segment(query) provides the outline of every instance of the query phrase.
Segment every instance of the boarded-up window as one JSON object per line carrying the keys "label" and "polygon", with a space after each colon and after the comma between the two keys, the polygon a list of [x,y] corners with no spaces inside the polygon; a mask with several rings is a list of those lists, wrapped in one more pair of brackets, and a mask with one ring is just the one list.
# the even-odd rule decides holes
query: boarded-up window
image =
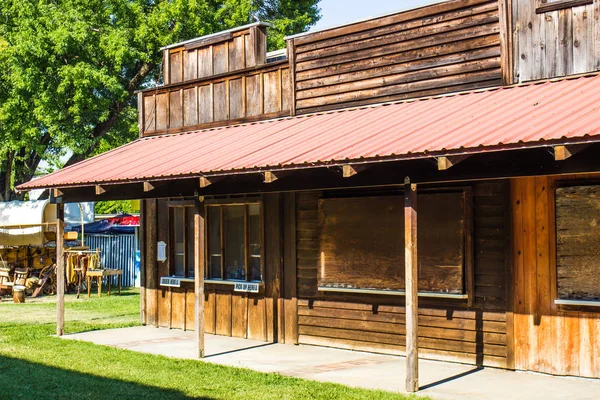
{"label": "boarded-up window", "polygon": [[[320,257],[319,286],[324,287],[388,290],[404,290],[404,209],[402,196],[379,196],[323,199],[319,201],[320,243]],[[466,217],[466,199],[464,190],[452,192],[419,194],[418,199],[418,253],[419,291],[464,294],[465,236],[468,231]]]}
{"label": "boarded-up window", "polygon": [[600,186],[578,186],[576,187],[565,187],[556,189],[556,225],[557,247],[557,273],[558,295],[559,299],[596,300],[600,300]]}

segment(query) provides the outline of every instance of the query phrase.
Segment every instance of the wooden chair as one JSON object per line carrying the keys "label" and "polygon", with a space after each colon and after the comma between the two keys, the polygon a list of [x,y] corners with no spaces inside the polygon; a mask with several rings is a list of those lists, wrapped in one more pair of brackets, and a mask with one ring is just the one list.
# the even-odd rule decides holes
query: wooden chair
{"label": "wooden chair", "polygon": [[12,293],[12,289],[14,285],[14,283],[11,279],[10,274],[10,270],[6,269],[0,269],[0,294],[2,294],[3,290],[10,290]]}
{"label": "wooden chair", "polygon": [[29,272],[29,268],[21,268],[19,269],[15,269],[13,284],[16,285],[26,286],[26,282]]}

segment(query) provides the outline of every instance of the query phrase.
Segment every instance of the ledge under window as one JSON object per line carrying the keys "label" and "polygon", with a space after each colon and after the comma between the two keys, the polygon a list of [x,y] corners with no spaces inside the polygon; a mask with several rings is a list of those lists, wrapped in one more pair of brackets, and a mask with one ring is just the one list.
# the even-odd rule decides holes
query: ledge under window
{"label": "ledge under window", "polygon": [[594,300],[596,301],[588,300],[577,300],[559,299],[555,299],[553,304],[559,305],[580,306],[585,306],[600,307],[600,300]]}
{"label": "ledge under window", "polygon": [[541,14],[554,11],[586,5],[593,4],[593,0],[560,0],[556,1],[549,1],[541,3],[535,10],[537,14]]}
{"label": "ledge under window", "polygon": [[[392,291],[388,290],[366,289],[345,288],[325,287],[318,287],[318,291],[327,292],[351,293],[368,294],[380,294],[398,296],[404,296],[406,295],[405,291]],[[461,299],[468,299],[468,294],[439,293],[421,292],[417,294],[419,297],[436,298]]]}

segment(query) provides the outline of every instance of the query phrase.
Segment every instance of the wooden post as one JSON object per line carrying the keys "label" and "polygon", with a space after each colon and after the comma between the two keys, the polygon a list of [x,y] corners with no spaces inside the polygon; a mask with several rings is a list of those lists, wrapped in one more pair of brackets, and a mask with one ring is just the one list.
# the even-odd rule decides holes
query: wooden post
{"label": "wooden post", "polygon": [[409,392],[417,392],[419,387],[418,380],[418,298],[417,243],[417,185],[410,183],[410,178],[405,178],[404,195],[405,205],[404,209],[405,239],[405,271],[406,317],[406,390]]}
{"label": "wooden post", "polygon": [[64,250],[64,205],[62,202],[57,204],[57,221],[56,244],[56,261],[57,305],[57,321],[56,332],[57,336],[62,336],[64,333],[64,324],[65,310],[64,301],[65,279]]}
{"label": "wooden post", "polygon": [[194,249],[195,293],[195,311],[196,315],[195,322],[195,328],[199,358],[203,358],[205,354],[204,341],[204,288],[205,260],[204,255],[205,251],[204,246],[204,237],[205,223],[202,205],[197,195],[195,201],[194,230]]}

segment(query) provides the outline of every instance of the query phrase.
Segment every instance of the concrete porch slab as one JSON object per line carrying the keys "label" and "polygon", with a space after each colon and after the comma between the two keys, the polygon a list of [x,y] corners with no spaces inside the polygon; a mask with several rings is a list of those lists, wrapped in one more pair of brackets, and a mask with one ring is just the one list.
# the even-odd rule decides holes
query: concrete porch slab
{"label": "concrete porch slab", "polygon": [[[260,341],[206,334],[205,338],[206,356],[204,361],[219,364],[247,368],[263,372],[273,372],[300,378],[338,383],[345,385],[398,392],[404,392],[405,361],[404,357],[302,345],[298,346],[267,343]],[[429,396],[435,400],[479,399],[517,400],[577,399],[586,400],[598,399],[600,395],[600,379],[590,379],[548,376],[540,374],[508,371],[490,368],[478,368],[468,365],[425,360],[420,360],[420,394]],[[142,326],[136,327],[97,331],[66,335],[64,339],[79,340],[131,350],[177,358],[195,359],[194,333],[168,329]]]}

